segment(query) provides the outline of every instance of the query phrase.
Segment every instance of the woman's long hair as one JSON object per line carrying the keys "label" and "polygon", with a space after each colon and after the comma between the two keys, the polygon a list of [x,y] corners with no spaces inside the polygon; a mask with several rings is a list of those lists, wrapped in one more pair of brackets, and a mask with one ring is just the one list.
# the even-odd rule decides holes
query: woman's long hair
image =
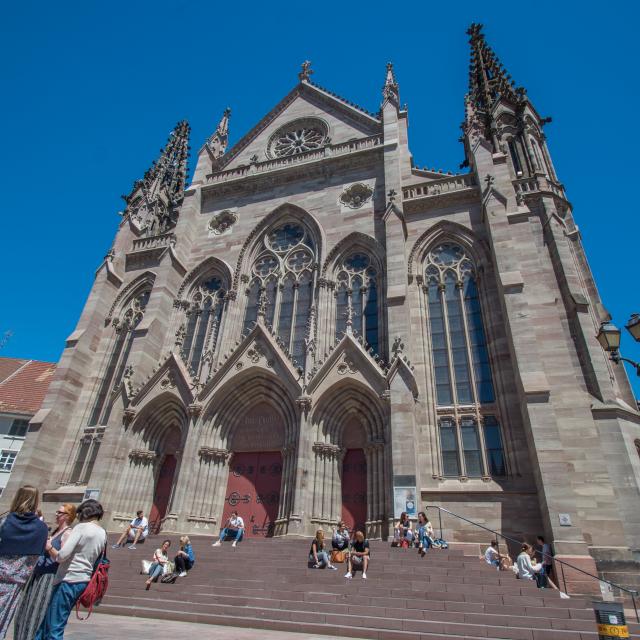
{"label": "woman's long hair", "polygon": [[324,544],[324,533],[323,529],[318,529],[316,532],[315,539],[314,539],[318,546],[323,546]]}
{"label": "woman's long hair", "polygon": [[24,487],[19,488],[14,497],[9,510],[22,515],[28,513],[35,513],[39,504],[39,492],[37,488],[29,485],[22,486]]}

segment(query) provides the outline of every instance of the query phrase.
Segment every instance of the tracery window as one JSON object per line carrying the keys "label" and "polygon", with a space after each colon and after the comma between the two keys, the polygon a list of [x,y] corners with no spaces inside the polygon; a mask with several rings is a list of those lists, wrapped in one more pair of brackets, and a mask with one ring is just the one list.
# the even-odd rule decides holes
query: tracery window
{"label": "tracery window", "polygon": [[444,242],[430,250],[425,261],[425,288],[436,397],[438,407],[441,456],[443,476],[503,476],[506,472],[499,421],[495,416],[495,397],[491,370],[473,261],[461,246],[452,242]]}
{"label": "tracery window", "polygon": [[347,256],[342,262],[336,278],[336,337],[340,338],[346,330],[347,317],[351,317],[353,330],[361,334],[374,351],[379,352],[379,332],[380,320],[379,316],[377,271],[367,254],[360,252],[356,252]]}
{"label": "tracery window", "polygon": [[204,363],[212,358],[216,351],[225,302],[226,292],[223,285],[223,279],[215,275],[209,275],[200,281],[192,291],[186,311],[186,323],[181,328],[182,338],[181,353],[183,360],[196,375],[200,374]]}
{"label": "tracery window", "polygon": [[145,289],[129,299],[122,309],[119,315],[111,322],[115,332],[115,338],[92,410],[89,421],[88,426],[100,424],[105,424],[110,413],[110,405],[107,401],[112,392],[118,387],[124,377],[129,358],[135,338],[135,331],[142,319],[151,293],[150,289]]}
{"label": "tracery window", "polygon": [[244,323],[246,330],[257,320],[258,308],[262,299],[265,304],[265,320],[275,331],[298,364],[303,364],[306,346],[305,341],[309,316],[315,297],[315,277],[318,259],[316,246],[308,230],[298,222],[292,221],[281,224],[265,234],[261,240],[260,249],[251,267],[250,281],[247,290],[247,302]]}
{"label": "tracery window", "polygon": [[267,149],[268,155],[272,157],[282,157],[293,156],[323,147],[328,141],[327,137],[328,129],[326,123],[316,118],[301,118],[287,124],[279,129],[270,139]]}

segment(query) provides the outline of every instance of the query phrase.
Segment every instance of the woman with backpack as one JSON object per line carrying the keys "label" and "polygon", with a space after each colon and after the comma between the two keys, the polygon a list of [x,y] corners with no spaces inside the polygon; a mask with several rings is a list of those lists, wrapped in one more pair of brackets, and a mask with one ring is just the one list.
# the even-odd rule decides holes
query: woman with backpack
{"label": "woman with backpack", "polygon": [[104,513],[101,503],[91,499],[81,503],[77,510],[78,523],[59,552],[49,540],[46,548],[49,555],[59,565],[55,576],[52,596],[43,621],[34,640],[62,640],[69,615],[84,591],[92,577],[95,564],[106,549],[107,538],[105,530],[98,524]]}
{"label": "woman with backpack", "polygon": [[0,523],[0,638],[4,638],[15,613],[19,595],[24,585],[28,580],[39,558],[44,551],[47,540],[48,532],[46,525],[39,519],[36,513],[39,501],[39,492],[34,486],[24,486],[19,489],[12,501],[9,514]]}
{"label": "woman with backpack", "polygon": [[[45,551],[38,561],[32,575],[23,592],[15,619],[13,640],[33,640],[44,618],[51,598],[54,585],[54,580],[59,564]],[[59,506],[55,513],[56,527],[50,537],[51,546],[59,551],[68,539],[72,532],[71,526],[76,517],[76,506],[68,503]]]}

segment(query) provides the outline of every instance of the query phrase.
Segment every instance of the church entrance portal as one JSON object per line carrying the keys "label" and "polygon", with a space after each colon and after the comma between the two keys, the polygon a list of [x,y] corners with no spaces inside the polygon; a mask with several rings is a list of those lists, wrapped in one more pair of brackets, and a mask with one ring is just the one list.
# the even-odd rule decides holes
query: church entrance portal
{"label": "church entrance portal", "polygon": [[360,530],[366,533],[367,501],[367,465],[364,450],[359,448],[357,449],[347,449],[343,462],[342,473],[342,519],[350,530]]}
{"label": "church entrance portal", "polygon": [[224,524],[233,511],[237,511],[245,522],[245,536],[250,537],[269,537],[273,535],[279,506],[282,471],[282,459],[279,451],[267,451],[265,452],[242,452],[234,454],[230,468],[222,523]]}
{"label": "church entrance portal", "polygon": [[162,519],[166,516],[173,487],[177,461],[174,455],[169,454],[165,456],[159,472],[154,494],[153,503],[149,516],[149,520],[152,530],[156,532],[160,530]]}
{"label": "church entrance portal", "polygon": [[282,418],[268,403],[261,403],[248,412],[235,428],[231,444],[233,455],[230,466],[222,520],[223,525],[233,511],[237,511],[245,522],[245,536],[250,537],[273,537],[279,507],[282,475],[282,457],[280,452],[284,444],[284,430]]}

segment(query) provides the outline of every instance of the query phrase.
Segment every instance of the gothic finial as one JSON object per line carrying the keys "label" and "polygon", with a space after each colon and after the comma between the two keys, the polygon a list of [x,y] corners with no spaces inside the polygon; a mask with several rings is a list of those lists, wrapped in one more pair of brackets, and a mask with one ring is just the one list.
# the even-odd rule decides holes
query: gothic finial
{"label": "gothic finial", "polygon": [[383,104],[388,101],[389,101],[399,107],[399,87],[395,77],[392,63],[388,62],[386,66],[386,72],[385,83],[382,90],[383,100]]}
{"label": "gothic finial", "polygon": [[478,23],[472,23],[467,31],[471,50],[471,55],[469,73],[469,86],[468,99],[476,110],[488,113],[499,99],[505,99],[515,104],[521,102],[524,90],[516,89],[512,86],[511,78],[491,48],[486,42],[482,29],[482,25]]}
{"label": "gothic finial", "polygon": [[189,142],[190,128],[187,121],[180,121],[173,130],[165,146],[160,152],[158,160],[154,161],[141,180],[135,180],[131,193],[125,199],[127,206],[123,213],[142,231],[149,235],[155,235],[167,232],[174,226],[177,220],[177,211],[184,197],[184,192],[188,171]]}
{"label": "gothic finial", "polygon": [[314,73],[311,67],[311,62],[307,60],[301,64],[301,70],[298,75],[300,81],[310,81],[310,76]]}
{"label": "gothic finial", "polygon": [[216,130],[208,140],[206,144],[214,158],[218,158],[225,154],[228,142],[228,125],[231,114],[231,110],[228,106],[224,111],[222,117],[217,126]]}

